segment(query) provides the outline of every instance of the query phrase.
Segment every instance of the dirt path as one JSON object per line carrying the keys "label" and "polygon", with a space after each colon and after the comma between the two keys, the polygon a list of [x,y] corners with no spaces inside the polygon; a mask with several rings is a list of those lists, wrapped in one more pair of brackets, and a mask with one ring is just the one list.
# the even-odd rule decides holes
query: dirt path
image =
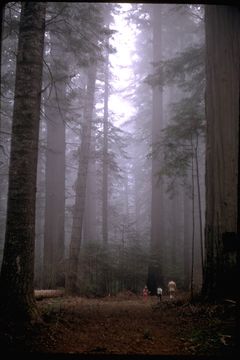
{"label": "dirt path", "polygon": [[48,329],[44,328],[44,332],[37,333],[32,340],[32,351],[37,351],[51,353],[105,354],[191,355],[201,355],[232,354],[233,349],[231,345],[232,335],[228,335],[230,330],[232,331],[232,320],[229,324],[226,319],[220,319],[222,315],[214,313],[213,309],[207,311],[206,307],[178,304],[165,298],[160,305],[155,297],[149,298],[146,304],[142,298],[128,299],[107,298],[102,300],[78,298],[64,298],[38,300],[38,307],[43,311],[45,323],[48,325]]}
{"label": "dirt path", "polygon": [[58,352],[85,353],[92,353],[141,354],[186,354],[183,343],[176,336],[176,330],[169,320],[167,322],[167,316],[163,316],[162,311],[152,311],[152,300],[145,303],[138,301],[112,301],[107,302],[97,300],[93,300],[86,302],[82,300],[77,300],[74,304],[64,305],[61,311],[61,318],[57,324],[54,332],[55,342],[55,346],[51,347],[50,351]]}

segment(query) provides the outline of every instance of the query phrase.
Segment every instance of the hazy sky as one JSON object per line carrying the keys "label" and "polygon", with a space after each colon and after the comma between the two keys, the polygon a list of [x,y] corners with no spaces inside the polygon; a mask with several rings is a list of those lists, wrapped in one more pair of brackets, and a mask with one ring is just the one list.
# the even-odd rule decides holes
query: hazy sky
{"label": "hazy sky", "polygon": [[[119,90],[127,90],[130,82],[130,79],[133,73],[132,62],[132,53],[134,50],[134,43],[135,39],[134,30],[132,26],[131,28],[125,19],[124,21],[124,13],[115,16],[115,24],[112,25],[112,28],[117,30],[118,32],[113,36],[112,45],[116,48],[117,52],[110,55],[110,61],[112,66],[111,70],[113,74],[113,84],[114,89]],[[134,111],[135,111],[131,104],[124,97],[124,93],[120,93],[111,95],[109,101],[109,109],[114,112],[117,116],[116,122],[123,122],[133,115]],[[125,11],[131,8],[131,5],[127,3],[121,5],[122,10]]]}

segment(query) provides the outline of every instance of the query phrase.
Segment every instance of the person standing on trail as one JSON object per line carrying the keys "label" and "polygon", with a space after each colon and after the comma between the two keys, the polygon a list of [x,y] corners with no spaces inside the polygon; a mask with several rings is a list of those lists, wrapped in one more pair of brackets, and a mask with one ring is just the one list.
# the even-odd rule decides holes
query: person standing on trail
{"label": "person standing on trail", "polygon": [[168,285],[168,289],[170,297],[170,299],[173,299],[175,296],[176,288],[176,284],[175,282],[171,280],[172,281],[169,281]]}
{"label": "person standing on trail", "polygon": [[162,295],[163,291],[161,287],[157,287],[157,297],[159,298],[159,302],[161,302],[162,298]]}
{"label": "person standing on trail", "polygon": [[143,290],[143,298],[145,302],[146,302],[146,301],[148,297],[149,292],[147,286],[145,286]]}

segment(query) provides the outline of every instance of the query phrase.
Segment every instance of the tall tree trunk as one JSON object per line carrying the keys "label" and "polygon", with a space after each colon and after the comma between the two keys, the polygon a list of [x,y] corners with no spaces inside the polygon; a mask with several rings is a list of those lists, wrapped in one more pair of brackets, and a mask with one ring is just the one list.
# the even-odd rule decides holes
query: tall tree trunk
{"label": "tall tree trunk", "polygon": [[5,3],[3,2],[1,2],[0,7],[0,132],[1,130],[1,106],[2,88],[2,43],[3,29],[4,13]]}
{"label": "tall tree trunk", "polygon": [[168,202],[170,206],[170,212],[169,217],[170,215],[170,237],[169,241],[171,245],[170,254],[170,260],[171,268],[173,273],[176,273],[177,261],[178,256],[177,255],[177,248],[178,244],[180,241],[180,228],[179,224],[180,216],[179,199],[179,195],[180,194],[176,193],[172,200]]}
{"label": "tall tree trunk", "polygon": [[87,180],[86,197],[86,201],[84,214],[83,233],[83,242],[89,242],[96,241],[97,239],[97,195],[96,187],[97,187],[96,181],[97,179],[96,164],[94,156],[95,148],[95,139],[93,135],[90,137],[92,138],[91,147],[91,152],[88,170]]}
{"label": "tall tree trunk", "polygon": [[202,207],[201,194],[200,181],[199,164],[198,153],[199,149],[198,142],[198,136],[197,136],[195,148],[194,153],[195,162],[196,166],[196,178],[197,186],[198,206],[199,220],[200,240],[200,250],[201,254],[200,255],[201,259],[201,263],[202,277],[203,279],[204,273],[204,252],[203,247],[204,249],[203,237],[203,233],[202,214]]}
{"label": "tall tree trunk", "polygon": [[46,194],[45,217],[44,253],[44,288],[53,288],[57,286],[63,286],[64,284],[63,271],[62,273],[64,258],[64,229],[65,207],[65,127],[64,122],[59,113],[56,113],[55,105],[52,102],[47,112],[47,138],[46,161]]}
{"label": "tall tree trunk", "polygon": [[123,221],[125,224],[128,232],[129,228],[129,184],[128,175],[128,171],[126,171],[126,173],[124,181],[124,195],[125,193],[124,200],[124,221]]}
{"label": "tall tree trunk", "polygon": [[44,243],[44,277],[43,275],[44,288],[54,288],[57,286],[64,286],[64,231],[65,209],[65,117],[65,110],[63,106],[66,92],[66,85],[62,79],[65,74],[67,77],[67,67],[61,67],[61,73],[53,61],[58,59],[60,53],[58,49],[59,45],[59,40],[52,36],[51,54],[53,59],[50,66],[54,81],[54,85],[48,101],[45,105],[46,109],[47,138],[46,161],[46,193],[45,216]]}
{"label": "tall tree trunk", "polygon": [[[2,126],[2,44],[4,15],[5,2],[1,2],[0,7],[0,164],[2,169],[2,156],[5,152],[3,141]],[[1,177],[0,192],[0,217],[1,215],[0,222],[0,233],[3,235],[0,235],[0,263],[1,265],[2,257],[2,250],[4,242],[5,222],[5,202],[6,198],[1,195],[5,193],[4,184],[7,180],[3,181]]]}
{"label": "tall tree trunk", "polygon": [[67,271],[66,288],[68,294],[75,295],[79,292],[78,285],[78,270],[79,256],[82,237],[83,219],[85,206],[86,192],[86,186],[90,151],[92,122],[94,103],[95,87],[97,66],[94,64],[88,68],[88,79],[84,113],[84,123],[82,127],[82,134],[79,158],[79,165],[77,178],[76,193],[75,206],[74,204],[72,231],[69,253],[69,262]]}
{"label": "tall tree trunk", "polygon": [[206,254],[203,293],[207,299],[220,299],[231,295],[236,289],[237,279],[233,276],[236,265],[236,258],[233,254],[224,252],[222,238],[223,232],[237,232],[237,180],[239,131],[239,96],[240,60],[240,12],[238,7],[210,5],[206,7],[205,15],[206,29],[206,108],[207,130],[206,177],[206,211],[205,242]]}
{"label": "tall tree trunk", "polygon": [[135,226],[137,238],[139,236],[140,232],[140,209],[139,192],[139,187],[140,189],[139,183],[138,172],[137,174],[138,168],[135,161],[134,168],[134,197],[135,217],[135,221],[136,225]]}
{"label": "tall tree trunk", "polygon": [[[108,191],[109,193],[108,185],[109,187],[108,180],[109,158],[108,151],[109,123],[109,61],[109,37],[106,40],[106,51],[104,67],[104,105],[103,128],[103,167],[102,200],[102,232],[103,244],[105,252],[102,270],[103,270],[102,283],[102,290],[103,294],[109,293],[109,271],[108,248]],[[106,27],[109,31],[110,13],[110,9],[111,5],[107,4],[105,10],[105,21]]]}
{"label": "tall tree trunk", "polygon": [[[238,286],[236,295],[237,299],[236,304],[236,344],[237,352],[240,353],[240,287]],[[240,139],[238,142],[238,179],[237,190],[238,194],[237,201],[237,230],[238,236],[240,233]],[[240,277],[240,247],[238,247],[236,257],[236,278],[239,279]],[[239,127],[238,133],[240,137],[240,109],[239,111]],[[239,95],[239,109],[240,107],[240,93]]]}
{"label": "tall tree trunk", "polygon": [[108,155],[108,113],[109,91],[109,56],[107,52],[106,56],[104,74],[104,107],[103,130],[103,180],[102,197],[103,195],[102,204],[102,228],[103,244],[106,246],[108,243],[108,168],[109,164]]}
{"label": "tall tree trunk", "polygon": [[194,293],[194,278],[195,258],[195,192],[194,173],[194,152],[192,139],[191,138],[192,152],[191,166],[192,178],[192,223],[192,232],[191,251],[191,284],[190,289],[191,295],[191,299],[193,299]]}
{"label": "tall tree trunk", "polygon": [[105,252],[102,268],[103,273],[102,276],[102,293],[106,295],[109,293],[109,277],[108,254],[108,168],[109,164],[108,153],[108,125],[109,127],[108,120],[108,112],[109,90],[109,66],[108,53],[106,57],[107,57],[105,65],[104,74],[104,79],[105,83],[104,90],[104,117],[103,122],[104,120],[103,127],[103,168],[102,203],[102,232],[103,244]]}
{"label": "tall tree trunk", "polygon": [[[152,163],[152,194],[151,217],[151,233],[150,256],[150,263],[148,271],[148,276],[147,285],[152,294],[156,293],[157,286],[163,284],[163,278],[161,260],[163,256],[162,252],[163,248],[163,230],[164,222],[162,198],[163,200],[163,186],[160,179],[158,182],[157,173],[159,172],[161,165],[158,153],[157,157],[153,156]],[[156,86],[153,90],[153,108],[152,131],[152,137],[153,149],[155,143],[159,141],[160,133],[163,126],[163,100],[162,87]],[[161,4],[154,4],[152,7],[153,35],[153,61],[156,62],[161,60],[162,48],[161,50],[162,22]]]}
{"label": "tall tree trunk", "polygon": [[192,211],[191,207],[191,203],[190,194],[188,194],[187,184],[185,184],[184,189],[184,285],[183,283],[185,291],[189,291],[190,287],[190,268],[191,260],[190,262],[191,236],[191,211]]}
{"label": "tall tree trunk", "polygon": [[43,56],[46,2],[26,2],[22,4],[16,72],[15,97],[13,117],[8,196],[7,220],[4,253],[0,279],[1,299],[0,308],[1,316],[14,320],[21,319],[31,319],[37,317],[37,312],[35,304],[33,284],[34,276],[34,256],[35,222],[36,184],[39,126],[41,98],[42,70]]}
{"label": "tall tree trunk", "polygon": [[[36,209],[35,234],[36,232],[35,241],[35,262],[34,287],[38,289],[43,289],[43,257],[44,235],[44,225],[45,203],[45,148],[43,144],[39,143],[38,156],[37,179]],[[43,139],[45,135],[45,122],[42,116],[40,122],[40,126],[39,139]],[[44,104],[42,104],[42,113],[44,113]],[[43,86],[44,88],[44,81]]]}

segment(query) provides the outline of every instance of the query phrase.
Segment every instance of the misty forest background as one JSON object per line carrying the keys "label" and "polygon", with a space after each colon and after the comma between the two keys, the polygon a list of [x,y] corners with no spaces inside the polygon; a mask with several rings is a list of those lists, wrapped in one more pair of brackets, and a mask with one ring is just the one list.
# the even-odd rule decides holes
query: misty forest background
{"label": "misty forest background", "polygon": [[[146,283],[153,295],[159,285],[166,291],[168,280],[175,280],[178,288],[193,295],[201,293],[208,299],[221,297],[223,292],[234,298],[236,289],[231,287],[237,275],[237,251],[225,251],[221,235],[227,232],[236,233],[238,224],[238,152],[239,99],[239,11],[229,6],[211,6],[183,4],[142,4],[41,2],[31,3],[11,2],[1,6],[1,80],[0,163],[0,223],[1,289],[17,308],[31,304],[31,293],[34,289],[65,289],[67,294],[87,296],[104,296],[128,290],[139,294]],[[119,32],[126,30],[124,39],[131,56],[131,63],[120,66],[113,63],[118,55]]]}

